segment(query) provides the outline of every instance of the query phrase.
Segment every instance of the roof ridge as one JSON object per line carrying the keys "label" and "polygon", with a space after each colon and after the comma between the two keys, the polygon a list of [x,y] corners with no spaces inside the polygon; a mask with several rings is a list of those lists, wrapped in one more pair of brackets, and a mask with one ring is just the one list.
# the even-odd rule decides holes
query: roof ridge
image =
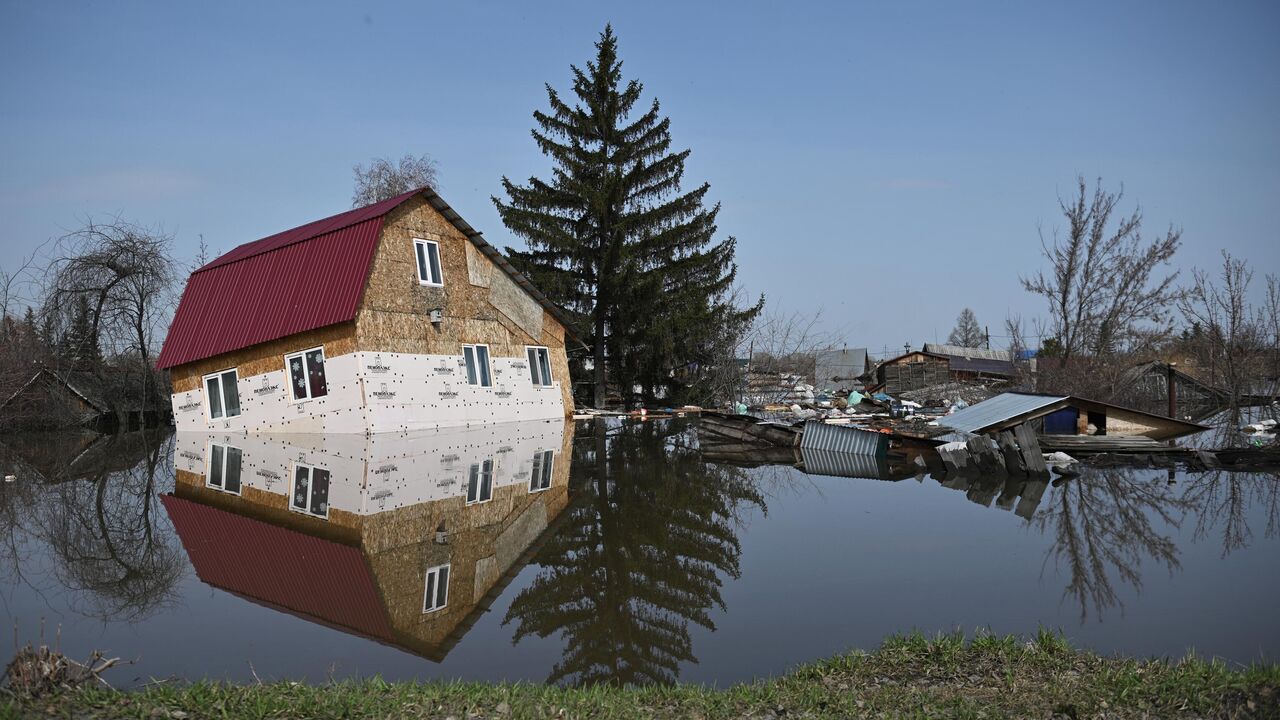
{"label": "roof ridge", "polygon": [[192,275],[270,252],[384,216],[414,196],[428,189],[424,186],[393,197],[316,220],[238,245],[220,256],[193,271]]}

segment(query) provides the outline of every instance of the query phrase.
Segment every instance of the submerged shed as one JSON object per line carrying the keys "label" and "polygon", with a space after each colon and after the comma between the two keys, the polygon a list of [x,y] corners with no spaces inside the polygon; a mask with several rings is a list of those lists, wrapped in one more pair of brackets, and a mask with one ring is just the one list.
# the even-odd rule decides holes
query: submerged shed
{"label": "submerged shed", "polygon": [[1130,437],[1140,436],[1155,439],[1166,439],[1204,430],[1205,426],[1118,405],[1072,396],[1025,393],[1004,393],[939,419],[939,425],[961,432],[984,434],[1006,430],[1025,423],[1031,423],[1035,430],[1042,435],[1064,435]]}

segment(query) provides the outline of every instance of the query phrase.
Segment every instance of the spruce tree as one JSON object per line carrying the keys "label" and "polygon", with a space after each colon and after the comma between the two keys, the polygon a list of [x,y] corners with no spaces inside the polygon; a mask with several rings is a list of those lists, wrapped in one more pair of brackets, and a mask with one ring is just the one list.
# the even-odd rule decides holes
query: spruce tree
{"label": "spruce tree", "polygon": [[527,242],[528,251],[506,250],[513,263],[553,300],[578,318],[576,330],[593,349],[593,402],[603,407],[609,380],[627,401],[633,385],[678,396],[707,364],[726,357],[760,309],[763,301],[750,308],[736,308],[729,293],[736,274],[733,238],[715,241],[717,206],[706,207],[707,182],[687,192],[680,187],[689,150],[672,152],[669,119],[661,115],[658,100],[633,119],[643,88],[637,80],[623,80],[615,35],[607,25],[596,44],[596,57],[582,69],[571,65],[575,103],[567,102],[548,84],[549,111],[535,111],[532,135],[540,150],[554,162],[550,180],[532,178],[522,186],[502,178],[507,201],[492,198],[507,228]]}

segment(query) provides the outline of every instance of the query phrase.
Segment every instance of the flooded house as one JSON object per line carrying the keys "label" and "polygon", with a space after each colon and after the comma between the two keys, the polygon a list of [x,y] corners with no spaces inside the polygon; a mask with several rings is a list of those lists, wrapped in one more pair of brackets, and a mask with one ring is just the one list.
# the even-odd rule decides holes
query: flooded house
{"label": "flooded house", "polygon": [[171,374],[173,414],[178,431],[217,431],[327,433],[378,433],[533,419],[563,419],[573,411],[565,344],[574,341],[565,315],[433,191],[425,188],[298,227],[237,247],[196,270],[188,281],[156,365]]}
{"label": "flooded house", "polygon": [[569,501],[569,479],[573,426],[561,419],[377,436],[288,434],[277,436],[181,433],[177,438],[175,490],[161,500],[200,581],[244,600],[440,662],[553,532]]}
{"label": "flooded house", "polygon": [[1203,425],[1114,404],[1073,396],[1011,392],[1001,394],[938,419],[939,425],[964,433],[985,434],[1001,432],[1026,423],[1042,437],[1042,444],[1049,438],[1140,438],[1152,440],[1165,440],[1205,430]]}

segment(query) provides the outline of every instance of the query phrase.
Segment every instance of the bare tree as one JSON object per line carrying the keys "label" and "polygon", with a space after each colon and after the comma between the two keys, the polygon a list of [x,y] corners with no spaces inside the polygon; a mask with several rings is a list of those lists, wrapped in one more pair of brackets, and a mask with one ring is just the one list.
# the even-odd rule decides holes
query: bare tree
{"label": "bare tree", "polygon": [[397,164],[386,158],[374,158],[367,168],[361,164],[354,165],[355,186],[353,197],[353,207],[360,207],[378,202],[417,189],[427,187],[436,189],[439,182],[438,163],[428,155],[414,156],[407,153]]}
{"label": "bare tree", "polygon": [[1112,217],[1124,193],[1103,191],[1101,178],[1091,196],[1083,176],[1079,178],[1077,194],[1069,200],[1059,198],[1061,210],[1069,225],[1064,238],[1055,230],[1050,241],[1041,232],[1041,245],[1051,268],[1021,279],[1025,290],[1044,297],[1049,304],[1049,329],[1056,339],[1064,364],[1076,355],[1102,356],[1139,347],[1167,333],[1170,311],[1180,294],[1174,283],[1178,272],[1161,276],[1160,267],[1168,264],[1181,243],[1181,231],[1170,227],[1161,237],[1148,242],[1142,235],[1143,218],[1140,208],[1112,225]]}
{"label": "bare tree", "polygon": [[966,307],[959,314],[955,328],[951,331],[947,343],[963,347],[978,348],[983,347],[986,342],[986,334],[979,323],[973,310]]}
{"label": "bare tree", "polygon": [[[1248,301],[1248,290],[1252,280],[1252,272],[1244,261],[1233,257],[1223,249],[1221,271],[1216,281],[1200,269],[1193,270],[1193,284],[1178,304],[1186,321],[1191,327],[1187,343],[1198,364],[1208,375],[1208,380],[1226,391],[1233,406],[1239,404],[1243,395],[1253,392],[1267,374],[1269,355],[1275,348],[1275,318],[1267,318],[1267,306],[1255,309]],[[1269,284],[1274,287],[1274,281],[1269,278]]]}
{"label": "bare tree", "polygon": [[[794,376],[812,383],[815,379],[815,362],[817,353],[839,349],[845,332],[829,330],[824,326],[822,309],[809,313],[796,312],[786,313],[773,306],[768,306],[757,318],[745,342],[749,360],[750,372],[756,380],[781,376]],[[753,395],[766,402],[772,402],[791,391],[793,387],[774,384],[770,387],[758,386],[751,389]]]}
{"label": "bare tree", "polygon": [[141,393],[144,410],[155,397],[158,383],[152,360],[159,336],[173,308],[176,268],[173,258],[173,236],[163,231],[116,218],[104,223],[88,221],[84,227],[63,237],[54,245],[54,254],[45,273],[45,303],[43,312],[51,321],[54,333],[64,339],[71,330],[86,337],[75,338],[79,345],[98,348],[121,369],[127,370],[141,382],[127,381]]}

